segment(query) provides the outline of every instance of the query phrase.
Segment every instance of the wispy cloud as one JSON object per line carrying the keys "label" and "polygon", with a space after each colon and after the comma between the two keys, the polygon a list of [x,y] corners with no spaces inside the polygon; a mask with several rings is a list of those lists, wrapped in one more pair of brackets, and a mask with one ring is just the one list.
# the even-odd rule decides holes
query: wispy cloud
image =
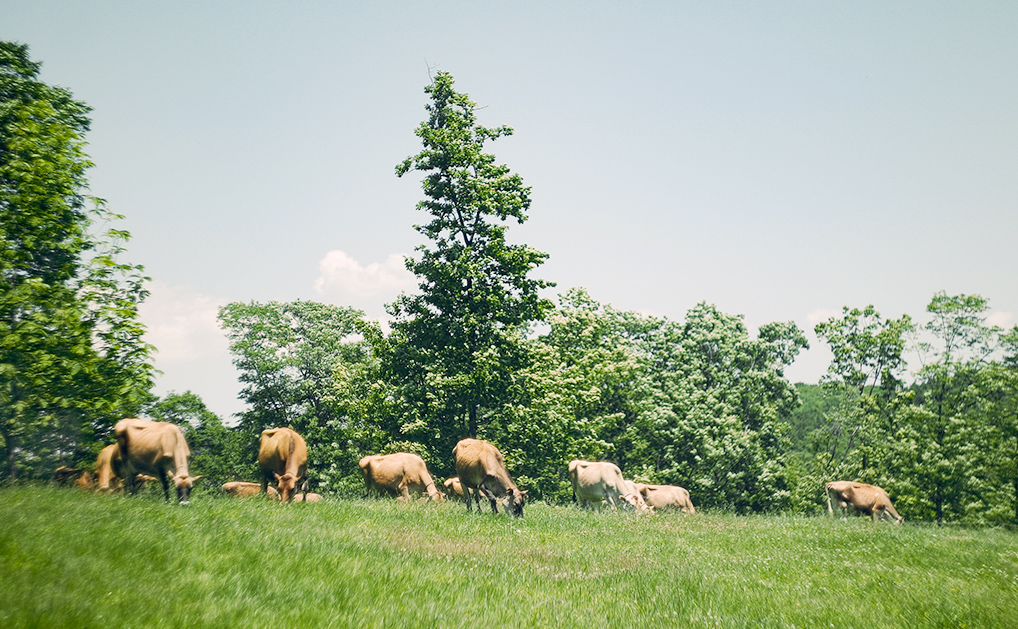
{"label": "wispy cloud", "polygon": [[364,310],[371,316],[379,316],[385,303],[394,300],[401,292],[413,290],[417,284],[415,276],[405,269],[403,254],[391,254],[382,262],[377,262],[364,265],[343,251],[334,250],[327,253],[319,263],[319,274],[314,283],[314,290],[318,296],[342,305],[352,306]]}
{"label": "wispy cloud", "polygon": [[158,349],[156,359],[158,369],[214,355],[222,355],[228,353],[228,344],[224,333],[219,327],[216,319],[219,308],[225,301],[197,293],[187,287],[174,286],[154,280],[149,286],[150,295],[139,309],[141,319],[147,327],[146,340]]}
{"label": "wispy cloud", "polygon": [[834,310],[821,308],[810,311],[806,316],[806,317],[811,329],[816,326],[816,324],[826,321],[841,314],[841,310]]}
{"label": "wispy cloud", "polygon": [[998,326],[1007,329],[1014,325],[1014,316],[1012,312],[996,311],[990,314],[987,318],[986,323],[991,326]]}

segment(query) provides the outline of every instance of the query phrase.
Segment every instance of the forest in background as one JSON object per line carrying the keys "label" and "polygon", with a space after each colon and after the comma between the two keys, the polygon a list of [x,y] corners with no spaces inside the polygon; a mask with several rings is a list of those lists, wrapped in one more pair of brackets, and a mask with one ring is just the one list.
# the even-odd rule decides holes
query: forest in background
{"label": "forest in background", "polygon": [[1018,327],[1006,330],[986,324],[989,302],[981,296],[934,294],[921,325],[908,316],[886,320],[871,306],[846,309],[814,330],[835,355],[822,385],[791,385],[783,373],[808,342],[794,322],[765,323],[752,336],[742,318],[702,301],[679,322],[616,309],[576,287],[562,291],[556,304],[542,296],[554,283],[530,277],[548,255],[505,238],[510,225],[526,222],[531,189],[484,147],[513,130],[476,124],[474,103],[441,71],[428,87],[427,119],[416,129],[423,150],[396,165],[396,176],[422,173],[422,244],[406,265],[419,279],[419,291],[387,304],[392,329],[365,320],[359,310],[314,302],[230,303],[218,315],[240,375],[247,409],[228,425],[191,392],[152,396],[152,347],[144,343],[136,306],[147,296],[141,268],[120,262],[129,233],[96,229],[118,218],[88,192],[84,143],[89,109],[64,90],[42,84],[25,45],[0,42],[0,215],[4,246],[0,260],[0,473],[4,481],[49,477],[59,464],[89,468],[120,417],[142,415],[182,425],[192,451],[192,469],[210,489],[230,480],[254,480],[258,434],[266,427],[290,426],[308,441],[311,483],[321,493],[361,494],[358,460],[364,455],[408,450],[422,456],[436,477],[452,476],[451,448],[461,437],[479,437],[498,444],[515,479],[533,498],[562,503],[571,496],[565,465],[573,458],[614,461],[632,480],[686,486],[697,506],[740,513],[821,511],[825,481],[850,478],[883,486],[906,519],[1018,525]]}

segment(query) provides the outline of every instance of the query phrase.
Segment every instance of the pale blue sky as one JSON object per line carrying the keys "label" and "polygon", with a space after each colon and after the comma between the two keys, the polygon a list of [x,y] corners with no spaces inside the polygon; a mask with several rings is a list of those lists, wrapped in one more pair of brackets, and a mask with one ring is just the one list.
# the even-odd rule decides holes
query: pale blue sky
{"label": "pale blue sky", "polygon": [[481,124],[513,126],[517,134],[488,147],[534,188],[531,220],[509,233],[552,256],[535,275],[559,283],[555,292],[582,285],[600,302],[679,320],[700,300],[745,317],[751,328],[773,320],[794,320],[807,332],[814,348],[787,371],[791,380],[815,382],[826,368],[828,355],[812,334],[813,324],[843,307],[873,305],[888,318],[907,313],[920,320],[934,292],[978,293],[990,299],[995,323],[1011,326],[1018,315],[1018,3],[1003,3],[473,2],[194,2],[190,3],[0,1],[0,38],[28,43],[46,82],[60,84],[94,107],[90,147],[93,191],[126,217],[132,236],[126,261],[143,264],[154,281],[144,316],[159,351],[159,391],[192,389],[222,416],[241,410],[236,379],[214,318],[216,306],[231,301],[313,299],[361,308],[376,318],[401,289],[414,287],[397,262],[422,241],[416,231],[419,179],[394,177],[394,165],[420,148],[412,129],[423,119],[429,68],[447,70],[481,107]]}

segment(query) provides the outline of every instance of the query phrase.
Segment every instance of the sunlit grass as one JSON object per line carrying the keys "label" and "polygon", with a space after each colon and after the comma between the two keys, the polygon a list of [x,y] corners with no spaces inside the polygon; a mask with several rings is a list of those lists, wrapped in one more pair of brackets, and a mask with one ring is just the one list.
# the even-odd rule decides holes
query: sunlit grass
{"label": "sunlit grass", "polygon": [[485,627],[614,627],[655,626],[712,627],[1013,627],[1018,616],[1018,538],[1007,531],[880,525],[861,519],[834,522],[824,518],[738,517],[712,514],[639,516],[626,513],[590,513],[567,507],[529,505],[525,519],[468,513],[462,504],[399,503],[385,500],[351,500],[287,506],[261,499],[238,500],[201,495],[188,509],[164,503],[155,495],[127,498],[40,487],[0,490],[0,627]]}

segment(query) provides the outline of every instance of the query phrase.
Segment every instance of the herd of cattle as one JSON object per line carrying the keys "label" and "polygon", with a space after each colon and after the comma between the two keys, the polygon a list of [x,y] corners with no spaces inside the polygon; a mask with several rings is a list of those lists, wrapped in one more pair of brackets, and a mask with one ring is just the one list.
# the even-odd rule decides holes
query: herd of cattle
{"label": "herd of cattle", "polygon": [[[510,477],[500,450],[488,442],[470,438],[459,441],[453,451],[457,476],[444,482],[446,493],[438,490],[422,458],[409,452],[365,456],[359,463],[367,494],[380,493],[408,501],[414,496],[441,502],[448,494],[463,498],[470,512],[474,502],[480,512],[482,496],[489,501],[493,513],[498,513],[498,504],[517,517],[522,517],[527,492],[519,489]],[[97,457],[94,482],[91,472],[62,467],[53,474],[61,485],[74,479],[78,487],[112,491],[122,482],[128,492],[135,493],[147,482],[161,480],[166,500],[170,499],[169,486],[172,481],[180,504],[187,505],[194,482],[202,477],[188,475],[189,448],[180,429],[175,424],[131,418],[119,421],[113,430],[117,441],[104,448]],[[688,514],[696,513],[687,490],[677,486],[644,484],[625,479],[620,469],[612,463],[574,460],[567,465],[574,498],[582,507],[600,510],[605,504],[614,511],[620,507],[646,514],[672,509]],[[287,427],[263,430],[258,455],[261,483],[236,481],[223,484],[222,490],[231,496],[265,495],[283,502],[318,502],[322,496],[307,491],[307,446],[302,436]],[[874,521],[887,517],[899,525],[902,521],[883,488],[845,480],[826,484],[828,511],[833,518],[836,507],[844,518],[850,510],[872,516]]]}

